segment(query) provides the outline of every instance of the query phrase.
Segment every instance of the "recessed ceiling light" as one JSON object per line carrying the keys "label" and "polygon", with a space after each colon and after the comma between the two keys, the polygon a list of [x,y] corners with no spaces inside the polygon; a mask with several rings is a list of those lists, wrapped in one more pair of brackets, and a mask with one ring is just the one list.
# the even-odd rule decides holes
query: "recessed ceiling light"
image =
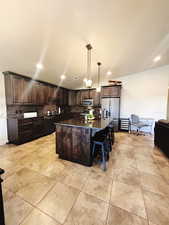
{"label": "recessed ceiling light", "polygon": [[63,73],[60,77],[63,81],[66,77]]}
{"label": "recessed ceiling light", "polygon": [[36,68],[41,70],[42,68],[43,70],[43,65],[41,63],[37,63],[39,64],[36,64]]}
{"label": "recessed ceiling light", "polygon": [[107,75],[112,75],[112,73],[113,72],[109,71],[108,70]]}
{"label": "recessed ceiling light", "polygon": [[160,60],[161,58],[160,54],[159,56],[158,56],[154,58],[154,62],[156,62]]}

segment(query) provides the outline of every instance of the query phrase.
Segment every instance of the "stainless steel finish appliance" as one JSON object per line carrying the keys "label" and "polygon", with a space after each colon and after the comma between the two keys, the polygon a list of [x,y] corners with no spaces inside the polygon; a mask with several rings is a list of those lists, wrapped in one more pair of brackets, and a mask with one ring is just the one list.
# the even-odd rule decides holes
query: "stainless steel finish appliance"
{"label": "stainless steel finish appliance", "polygon": [[93,99],[84,99],[82,103],[83,106],[93,106]]}
{"label": "stainless steel finish appliance", "polygon": [[110,97],[112,98],[102,98],[101,102],[102,112],[102,116],[106,118],[108,117],[112,118],[114,126],[114,131],[118,131],[119,129],[120,110],[120,98],[116,98]]}

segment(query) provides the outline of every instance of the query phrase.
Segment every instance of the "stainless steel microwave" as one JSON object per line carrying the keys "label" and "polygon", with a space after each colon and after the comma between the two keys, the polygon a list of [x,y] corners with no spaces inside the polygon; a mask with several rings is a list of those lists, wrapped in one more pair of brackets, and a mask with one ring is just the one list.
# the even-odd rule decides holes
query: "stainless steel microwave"
{"label": "stainless steel microwave", "polygon": [[82,103],[83,106],[93,106],[93,99],[84,99]]}

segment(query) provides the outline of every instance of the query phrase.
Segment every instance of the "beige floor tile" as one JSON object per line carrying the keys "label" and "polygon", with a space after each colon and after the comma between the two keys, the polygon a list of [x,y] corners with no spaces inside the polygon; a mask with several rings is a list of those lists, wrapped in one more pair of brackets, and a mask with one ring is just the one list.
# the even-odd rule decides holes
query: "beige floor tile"
{"label": "beige floor tile", "polygon": [[148,161],[140,160],[136,160],[138,170],[141,172],[149,173],[152,174],[157,175],[159,174],[159,170],[155,163],[150,162],[147,160]]}
{"label": "beige floor tile", "polygon": [[169,223],[169,198],[161,195],[146,191],[144,191],[144,195],[146,207],[148,215],[149,220],[153,223],[160,225],[168,225]]}
{"label": "beige floor tile", "polygon": [[168,173],[169,169],[169,165],[168,167],[160,168],[159,169],[161,176],[163,176],[163,177],[169,185],[169,171]]}
{"label": "beige floor tile", "polygon": [[160,224],[151,223],[153,222],[149,221],[149,225],[158,225]]}
{"label": "beige floor tile", "polygon": [[140,177],[139,173],[137,169],[132,167],[128,167],[128,168],[115,169],[114,172],[114,179],[119,182],[131,185],[136,185],[136,186],[140,185]]}
{"label": "beige floor tile", "polygon": [[16,161],[20,160],[25,156],[29,154],[31,154],[32,150],[30,147],[30,152],[26,150],[27,149],[22,147],[22,149],[18,147],[16,147],[16,148],[13,152],[9,154],[8,159],[12,161]]}
{"label": "beige floor tile", "polygon": [[22,221],[34,208],[26,202],[17,196],[13,193],[9,191],[4,191],[3,197],[4,199],[4,204],[5,220],[5,224],[8,225],[20,225],[20,224]]}
{"label": "beige floor tile", "polygon": [[90,195],[83,193],[81,193],[78,198],[67,219],[64,225],[105,225],[106,221],[107,214],[108,210],[108,204]]}
{"label": "beige floor tile", "polygon": [[93,172],[103,175],[110,176],[108,177],[113,178],[114,174],[114,169],[113,165],[112,160],[108,160],[110,161],[106,162],[106,169],[107,167],[106,171],[103,171],[102,167],[101,169],[101,165],[100,162],[97,162],[93,163],[92,167],[91,168],[91,172]]}
{"label": "beige floor tile", "polygon": [[88,175],[90,173],[86,173],[83,175],[80,173],[74,171],[72,172],[73,171],[68,171],[69,169],[68,167],[67,169],[63,171],[63,174],[64,176],[61,182],[63,182],[63,183],[71,186],[80,190],[82,190],[82,189],[87,181]]}
{"label": "beige floor tile", "polygon": [[37,207],[51,216],[57,220],[58,222],[63,223],[68,215],[68,214],[70,210],[74,204],[79,194],[79,190],[78,190],[74,188],[58,182],[55,186],[45,197],[38,205]]}
{"label": "beige floor tile", "polygon": [[21,224],[22,225],[61,225],[58,222],[40,211],[36,209],[34,209],[31,213]]}
{"label": "beige floor tile", "polygon": [[133,168],[137,168],[136,161],[137,160],[133,159],[126,158],[124,155],[116,158],[109,159],[112,161],[113,168],[119,169],[124,168],[132,167]]}
{"label": "beige floor tile", "polygon": [[7,159],[2,158],[2,160],[0,157],[0,168],[4,169],[5,170],[6,170],[12,167],[14,164],[13,162]]}
{"label": "beige floor tile", "polygon": [[122,183],[117,182],[113,182],[111,197],[111,204],[119,207],[139,216],[146,218],[146,213],[144,205],[144,202],[141,190],[140,188],[133,185],[129,185]]}
{"label": "beige floor tile", "polygon": [[94,172],[91,172],[91,173],[88,178],[84,188],[83,190],[84,192],[94,196],[98,198],[107,202],[109,202],[110,198],[110,195],[112,183],[112,179],[108,176],[104,175],[104,173],[102,174]]}
{"label": "beige floor tile", "polygon": [[150,223],[149,221],[149,225],[159,225],[151,222]]}
{"label": "beige floor tile", "polygon": [[7,179],[7,178],[15,173],[23,168],[23,167],[17,164],[16,165],[11,167],[7,169],[5,169],[5,172],[2,176],[3,179]]}
{"label": "beige floor tile", "polygon": [[56,179],[57,179],[57,178],[65,168],[65,165],[61,162],[59,160],[55,160],[57,161],[51,162],[46,164],[46,166],[44,166],[42,171],[38,171],[42,174],[51,178]]}
{"label": "beige floor tile", "polygon": [[31,203],[33,204],[37,204],[44,196],[50,189],[55,183],[53,180],[41,175],[37,173],[32,170],[25,168],[24,168],[12,175],[3,182],[3,186],[7,189],[8,189],[15,193],[19,196]]}
{"label": "beige floor tile", "polygon": [[169,196],[169,185],[165,182],[161,176],[154,175],[150,174],[142,173],[141,176],[141,181],[143,189],[153,192],[160,194],[162,194],[168,196]]}
{"label": "beige floor tile", "polygon": [[110,206],[109,209],[107,225],[148,225],[148,224],[147,220],[144,219],[128,212],[120,208],[114,206]]}

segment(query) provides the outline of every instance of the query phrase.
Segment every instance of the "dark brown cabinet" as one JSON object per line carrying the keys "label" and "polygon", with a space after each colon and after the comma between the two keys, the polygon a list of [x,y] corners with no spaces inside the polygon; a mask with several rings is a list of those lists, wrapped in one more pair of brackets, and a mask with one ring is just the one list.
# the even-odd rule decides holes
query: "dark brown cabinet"
{"label": "dark brown cabinet", "polygon": [[97,92],[96,89],[91,89],[90,92],[90,98],[93,99],[93,105],[96,106],[100,106],[100,92]]}
{"label": "dark brown cabinet", "polygon": [[51,133],[55,131],[55,127],[54,123],[58,121],[61,118],[58,116],[50,116],[48,117],[40,117],[24,119],[10,118],[9,117],[7,121],[8,125],[8,138],[10,143],[19,144],[26,143],[24,142],[30,141],[34,139]]}
{"label": "dark brown cabinet", "polygon": [[101,97],[120,97],[121,91],[121,86],[119,85],[116,85],[112,86],[103,86],[101,89]]}
{"label": "dark brown cabinet", "polygon": [[90,90],[88,89],[86,90],[81,90],[81,105],[83,101],[85,99],[89,99],[90,97]]}
{"label": "dark brown cabinet", "polygon": [[18,104],[22,103],[23,99],[24,94],[23,96],[24,89],[23,82],[24,82],[23,79],[19,79],[18,77],[14,76],[15,77],[11,77],[12,84],[13,96],[13,102],[14,104]]}
{"label": "dark brown cabinet", "polygon": [[68,90],[66,89],[64,89],[64,106],[67,106],[68,104]]}
{"label": "dark brown cabinet", "polygon": [[80,105],[81,103],[81,91],[79,90],[77,91],[76,92],[76,105]]}
{"label": "dark brown cabinet", "polygon": [[68,105],[71,106],[75,106],[76,104],[76,91],[72,90],[69,90],[68,93]]}
{"label": "dark brown cabinet", "polygon": [[7,105],[40,105],[55,104],[59,106],[63,106],[68,105],[68,90],[64,88],[51,85],[47,83],[34,80],[31,79],[11,72],[4,72],[5,76],[5,85],[6,93]]}

